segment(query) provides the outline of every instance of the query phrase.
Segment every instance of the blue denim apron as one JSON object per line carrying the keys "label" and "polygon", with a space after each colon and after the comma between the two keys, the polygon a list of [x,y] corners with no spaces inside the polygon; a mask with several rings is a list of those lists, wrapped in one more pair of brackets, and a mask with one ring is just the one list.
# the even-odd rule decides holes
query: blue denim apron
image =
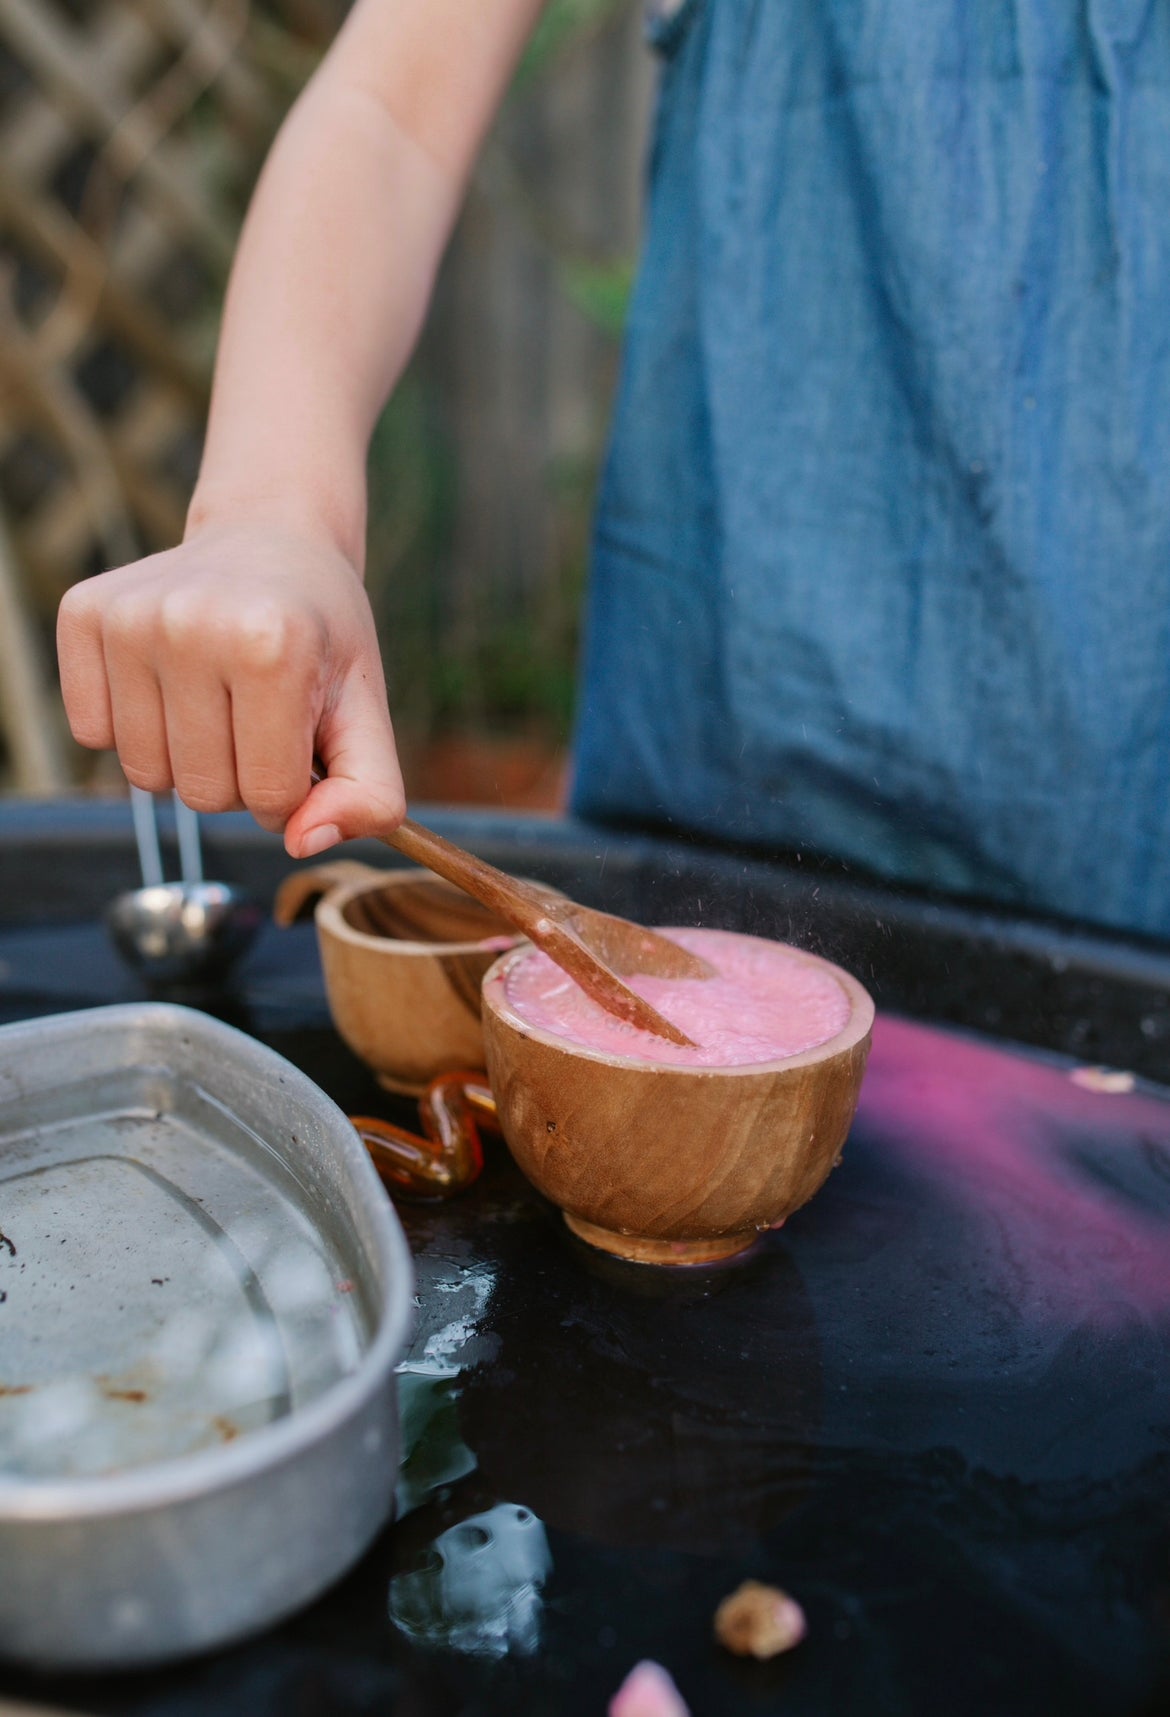
{"label": "blue denim apron", "polygon": [[1170,0],[690,0],[658,31],[664,66],[652,159],[647,237],[598,515],[577,751],[575,810],[598,819],[637,821],[777,850],[815,850],[889,878],[1170,935]]}

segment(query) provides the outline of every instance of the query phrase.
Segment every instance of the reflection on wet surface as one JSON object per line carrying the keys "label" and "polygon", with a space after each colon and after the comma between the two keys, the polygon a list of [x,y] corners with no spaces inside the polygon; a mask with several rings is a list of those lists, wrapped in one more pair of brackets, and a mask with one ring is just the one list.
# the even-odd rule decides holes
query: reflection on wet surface
{"label": "reflection on wet surface", "polygon": [[395,1510],[399,1521],[441,1491],[450,1487],[476,1469],[476,1460],[459,1431],[457,1374],[449,1371],[417,1370],[409,1363],[398,1370],[398,1396],[401,1433],[400,1467]]}
{"label": "reflection on wet surface", "polygon": [[398,1367],[402,1451],[397,1502],[399,1520],[436,1498],[458,1516],[413,1557],[413,1566],[391,1578],[387,1613],[402,1634],[421,1647],[446,1650],[475,1658],[497,1659],[509,1654],[530,1655],[539,1648],[543,1588],[552,1567],[544,1526],[528,1507],[502,1502],[475,1513],[451,1491],[476,1470],[476,1458],[461,1436],[461,1398],[468,1357],[480,1342],[482,1326],[496,1287],[495,1271],[442,1259],[423,1269],[418,1298],[420,1318],[410,1357]]}
{"label": "reflection on wet surface", "polygon": [[[611,1260],[578,1242],[566,1241],[566,1266],[532,1291],[519,1256],[530,1240],[522,1231],[508,1236],[491,1318],[505,1355],[526,1350],[550,1356],[534,1389],[509,1366],[476,1369],[464,1381],[459,1413],[484,1478],[502,1494],[523,1497],[548,1523],[615,1547],[669,1547],[694,1554],[747,1550],[765,1529],[786,1517],[807,1485],[821,1408],[821,1363],[812,1310],[801,1278],[783,1254],[771,1253],[693,1273],[677,1274]],[[515,1435],[516,1393],[524,1391],[523,1436]]]}

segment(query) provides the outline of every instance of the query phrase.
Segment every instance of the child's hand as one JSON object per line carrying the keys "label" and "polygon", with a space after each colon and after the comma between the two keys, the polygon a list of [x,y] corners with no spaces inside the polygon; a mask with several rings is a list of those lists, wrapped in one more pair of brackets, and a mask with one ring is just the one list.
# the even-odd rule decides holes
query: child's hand
{"label": "child's hand", "polygon": [[[359,575],[331,542],[283,526],[223,523],[203,528],[180,547],[80,583],[68,592],[59,610],[58,639],[62,688],[72,732],[80,744],[97,749],[116,747],[128,780],[152,792],[175,787],[186,804],[205,813],[245,807],[269,830],[283,830],[290,855],[307,858],[339,840],[396,826],[404,814],[404,797],[372,615]],[[329,775],[309,792],[313,754],[322,758]]]}

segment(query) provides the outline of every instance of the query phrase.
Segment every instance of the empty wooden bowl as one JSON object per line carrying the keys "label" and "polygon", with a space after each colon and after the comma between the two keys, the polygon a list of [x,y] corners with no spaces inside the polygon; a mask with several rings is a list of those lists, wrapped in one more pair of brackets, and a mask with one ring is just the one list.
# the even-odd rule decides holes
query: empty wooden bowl
{"label": "empty wooden bowl", "polygon": [[481,1018],[481,979],[502,951],[522,941],[507,924],[448,883],[420,870],[381,870],[344,859],[291,874],[280,887],[275,904],[276,921],[287,925],[313,910],[329,1006],[338,1033],[388,1090],[417,1096],[440,1074],[485,1066]]}
{"label": "empty wooden bowl", "polygon": [[849,1014],[842,1031],[819,1046],[782,1060],[729,1067],[673,1066],[618,1056],[576,1044],[529,1024],[512,1009],[506,992],[508,972],[531,951],[524,947],[503,955],[483,981],[483,1022],[487,1069],[504,1138],[524,1174],[561,1209],[572,1232],[608,1253],[639,1262],[697,1264],[729,1257],[752,1244],[760,1231],[777,1227],[819,1189],[837,1160],[854,1115],[869,1048],[875,1008],[867,992],[849,973],[816,956],[792,948],[791,955],[829,972],[848,997]]}

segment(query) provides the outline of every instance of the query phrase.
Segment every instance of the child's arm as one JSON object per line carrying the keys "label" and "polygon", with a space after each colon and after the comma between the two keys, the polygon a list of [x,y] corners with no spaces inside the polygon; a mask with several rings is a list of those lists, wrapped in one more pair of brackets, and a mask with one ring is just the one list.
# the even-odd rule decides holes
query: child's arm
{"label": "child's arm", "polygon": [[[87,747],[116,747],[130,781],[154,791],[174,785],[189,805],[210,812],[244,804],[299,857],[401,819],[403,796],[373,622],[363,588],[366,449],[375,420],[414,343],[473,158],[543,0],[359,0],[326,60],[290,114],[266,164],[244,230],[227,299],[205,452],[183,546],[75,585],[62,603],[58,632],[62,687],[73,733]],[[330,773],[306,798],[314,751]]]}

